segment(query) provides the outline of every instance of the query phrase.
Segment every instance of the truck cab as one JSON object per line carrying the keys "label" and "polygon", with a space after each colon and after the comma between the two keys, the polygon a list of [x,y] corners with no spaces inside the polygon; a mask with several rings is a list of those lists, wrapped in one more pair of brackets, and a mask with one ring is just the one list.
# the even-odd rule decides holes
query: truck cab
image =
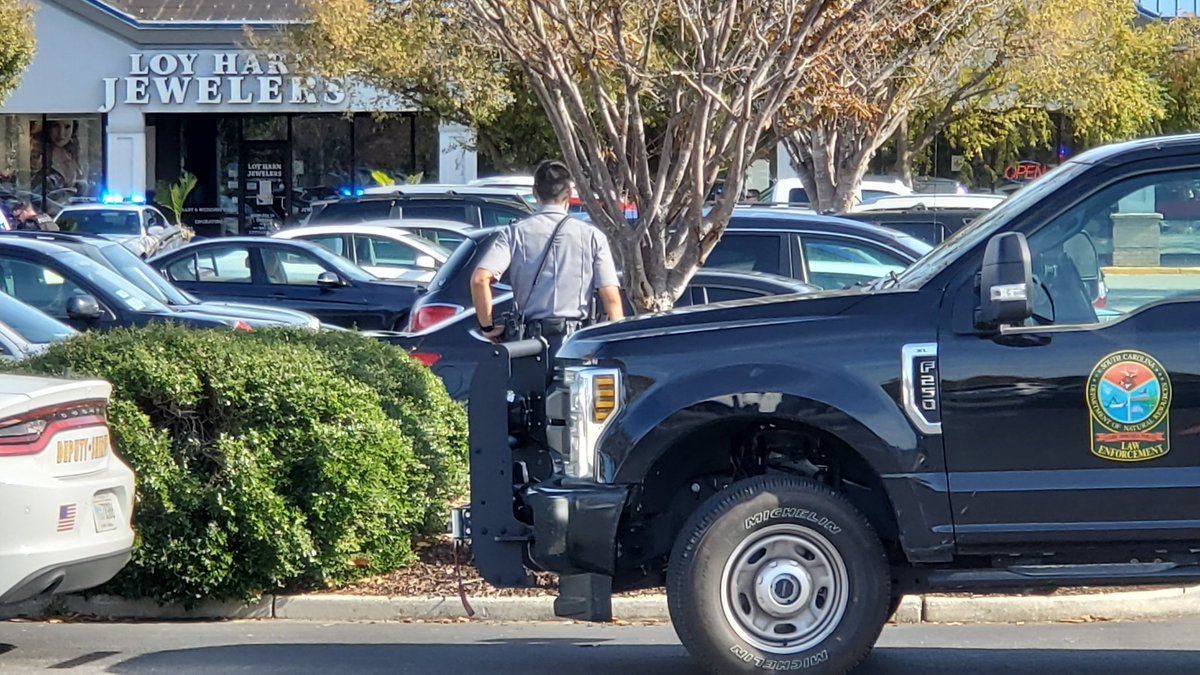
{"label": "truck cab", "polygon": [[[718,673],[782,670],[843,674],[863,660],[904,593],[944,590],[986,591],[1114,584],[1170,584],[1200,581],[1200,519],[1194,506],[1200,499],[1200,238],[1196,221],[1172,219],[1157,208],[1156,198],[1200,183],[1200,135],[1139,140],[1089,151],[1059,166],[945,241],[905,271],[851,290],[726,303],[596,326],[573,335],[550,366],[534,341],[498,346],[476,375],[471,398],[472,506],[460,523],[486,579],[497,585],[522,585],[530,568],[560,574],[559,614],[593,620],[609,619],[608,595],[615,590],[666,586],[673,624],[687,649]],[[1090,284],[1102,273],[1109,290],[1102,304]]]}

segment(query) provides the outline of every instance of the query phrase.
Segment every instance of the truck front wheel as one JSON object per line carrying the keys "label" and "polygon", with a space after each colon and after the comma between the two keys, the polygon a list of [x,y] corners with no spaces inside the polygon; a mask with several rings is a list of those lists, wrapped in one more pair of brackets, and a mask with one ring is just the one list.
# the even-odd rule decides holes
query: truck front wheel
{"label": "truck front wheel", "polygon": [[840,675],[854,668],[869,652],[887,619],[891,583],[885,553],[871,525],[845,498],[818,482],[789,476],[762,476],[735,483],[709,500],[694,513],[674,545],[668,570],[667,587],[670,616],[680,639],[691,654],[715,673],[756,673],[766,671],[800,671],[824,675]]}

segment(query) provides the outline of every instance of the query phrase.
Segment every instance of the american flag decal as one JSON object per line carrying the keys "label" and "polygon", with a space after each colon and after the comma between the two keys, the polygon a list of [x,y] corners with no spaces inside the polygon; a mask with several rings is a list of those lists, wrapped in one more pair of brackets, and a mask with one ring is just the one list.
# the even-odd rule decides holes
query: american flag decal
{"label": "american flag decal", "polygon": [[77,509],[76,504],[71,504],[67,505],[61,505],[59,509],[59,515],[57,529],[59,533],[73,531],[75,527]]}

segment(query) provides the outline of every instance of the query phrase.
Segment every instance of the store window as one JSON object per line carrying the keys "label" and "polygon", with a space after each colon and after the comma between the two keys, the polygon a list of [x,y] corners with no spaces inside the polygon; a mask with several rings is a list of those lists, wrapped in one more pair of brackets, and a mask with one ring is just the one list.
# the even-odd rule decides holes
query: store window
{"label": "store window", "polygon": [[103,121],[100,116],[52,116],[0,115],[0,198],[7,206],[18,200],[31,200],[35,206],[53,216],[75,198],[97,199],[102,192],[104,179],[104,136]]}
{"label": "store window", "polygon": [[356,185],[364,187],[380,185],[379,179],[385,177],[397,183],[404,183],[410,175],[417,173],[414,158],[414,120],[412,115],[388,116],[377,119],[370,115],[357,115],[354,120],[354,137],[356,153]]}
{"label": "store window", "polygon": [[292,209],[296,217],[302,218],[311,212],[313,202],[336,197],[341,189],[351,186],[352,178],[351,120],[346,117],[330,115],[303,115],[292,118],[292,140],[293,188]]}

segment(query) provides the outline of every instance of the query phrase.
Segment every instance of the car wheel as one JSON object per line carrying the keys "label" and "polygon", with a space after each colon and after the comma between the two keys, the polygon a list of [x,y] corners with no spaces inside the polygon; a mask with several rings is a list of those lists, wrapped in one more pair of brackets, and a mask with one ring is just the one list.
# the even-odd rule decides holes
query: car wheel
{"label": "car wheel", "polygon": [[881,633],[891,598],[891,579],[883,547],[870,524],[844,497],[818,482],[791,476],[762,476],[738,482],[711,498],[695,512],[676,540],[669,564],[667,584],[669,612],[679,638],[690,653],[713,673],[753,673],[788,670],[841,675],[861,663]]}

